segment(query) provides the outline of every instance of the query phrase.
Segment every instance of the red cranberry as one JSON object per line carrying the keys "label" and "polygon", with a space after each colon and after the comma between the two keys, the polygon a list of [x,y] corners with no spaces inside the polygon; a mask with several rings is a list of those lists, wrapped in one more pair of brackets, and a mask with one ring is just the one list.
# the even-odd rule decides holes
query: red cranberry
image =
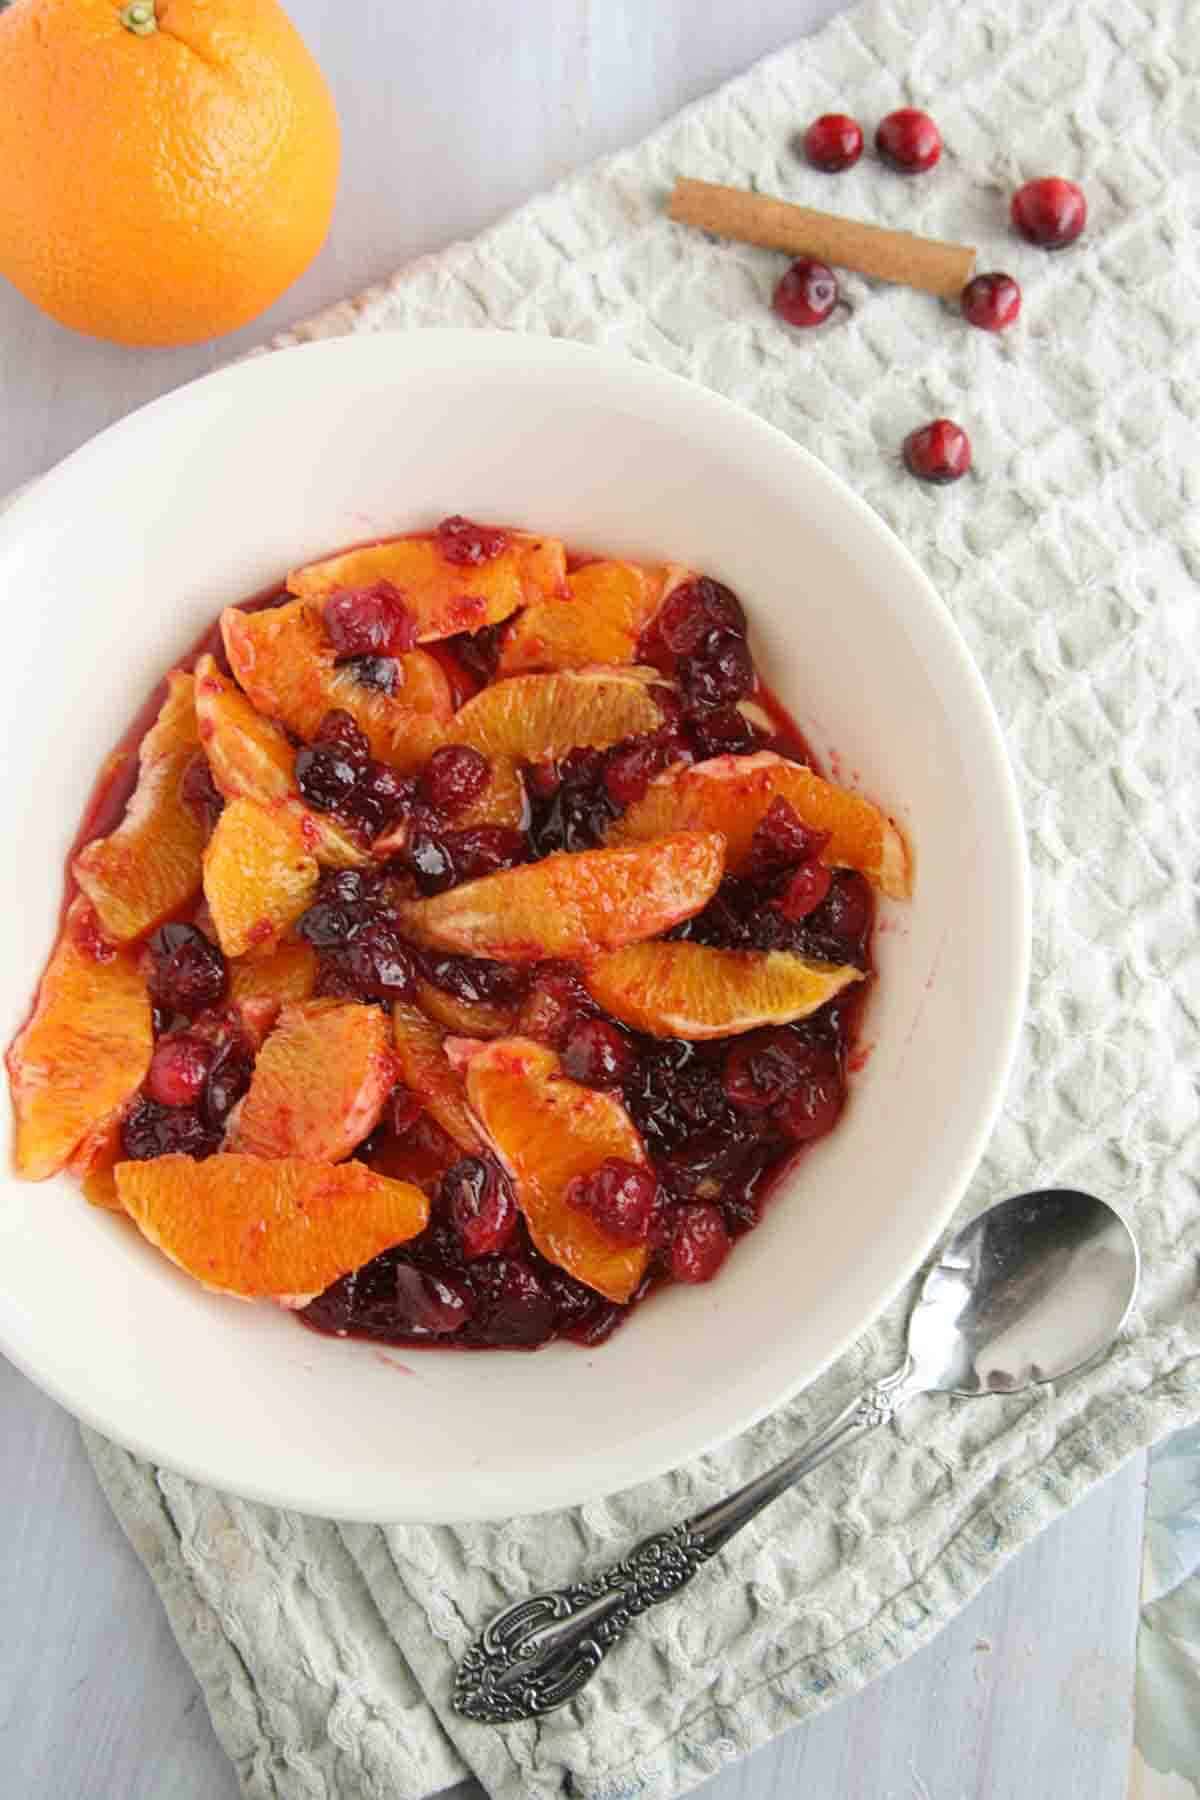
{"label": "red cranberry", "polygon": [[523,1005],[519,1022],[519,1032],[560,1051],[581,1020],[589,1018],[595,1013],[594,1003],[576,971],[567,965],[547,965],[540,967]]}
{"label": "red cranberry", "polygon": [[379,917],[369,921],[360,929],[340,954],[340,966],[351,982],[358,996],[364,999],[396,1000],[410,998],[416,985],[412,956],[393,925],[387,918]]}
{"label": "red cranberry", "polygon": [[491,773],[489,759],[468,745],[444,745],[434,751],[424,771],[421,784],[424,796],[430,805],[444,813],[453,813],[461,810],[480,797],[487,785]]}
{"label": "red cranberry", "polygon": [[870,930],[874,912],[874,897],[870,885],[860,872],[848,869],[839,869],[831,873],[830,891],[821,906],[809,916],[809,923],[814,931],[833,942],[849,960],[854,960],[864,945]]}
{"label": "red cranberry", "polygon": [[424,830],[414,831],[405,852],[405,858],[423,894],[434,894],[462,882],[473,880],[516,866],[526,859],[528,848],[525,834],[513,828],[488,825],[480,825],[455,831],[431,832]]}
{"label": "red cranberry", "polygon": [[801,865],[790,878],[786,887],[774,903],[785,919],[794,923],[807,916],[825,901],[831,887],[832,873],[827,866],[817,861],[811,861]]}
{"label": "red cranberry", "polygon": [[706,1282],[714,1277],[729,1253],[731,1242],[719,1207],[709,1202],[692,1202],[679,1207],[670,1248],[670,1272],[676,1281],[695,1284]]}
{"label": "red cranberry", "polygon": [[332,747],[305,747],[297,753],[295,768],[297,785],[302,796],[309,806],[321,812],[331,812],[340,809],[353,792],[361,771],[359,764],[349,759],[342,750]]}
{"label": "red cranberry", "polygon": [[151,936],[152,969],[149,984],[151,999],[168,1012],[191,1018],[202,1011],[219,1003],[226,991],[227,975],[224,957],[218,947],[193,926],[171,923],[162,927]]}
{"label": "red cranberry", "polygon": [[547,1341],[555,1334],[556,1314],[553,1295],[528,1261],[518,1255],[504,1254],[498,1257],[480,1260],[473,1272],[473,1284],[482,1304],[481,1328],[485,1340],[493,1345],[531,1348]]}
{"label": "red cranberry", "polygon": [[476,1304],[474,1294],[466,1281],[451,1274],[420,1269],[402,1262],[395,1266],[391,1329],[422,1335],[445,1336],[460,1330],[472,1319]]}
{"label": "red cranberry", "polygon": [[121,1124],[121,1145],[125,1157],[131,1160],[151,1160],[163,1155],[182,1154],[199,1159],[212,1154],[218,1147],[221,1134],[209,1128],[193,1107],[165,1106],[151,1099],[139,1098],[132,1105]]}
{"label": "red cranberry", "polygon": [[902,108],[886,116],[878,126],[875,139],[876,150],[885,162],[900,173],[910,174],[928,171],[938,163],[942,149],[942,139],[937,126],[929,115],[918,109]]}
{"label": "red cranberry", "polygon": [[748,647],[743,639],[722,631],[713,631],[704,641],[696,652],[680,660],[678,671],[679,684],[688,707],[720,707],[744,697],[752,691],[755,684],[755,671]]}
{"label": "red cranberry", "polygon": [[416,782],[402,776],[390,765],[372,760],[362,770],[349,797],[341,810],[349,820],[363,827],[373,838],[400,814],[407,811],[416,797]]}
{"label": "red cranberry", "polygon": [[318,950],[336,948],[348,942],[358,929],[361,922],[347,904],[319,899],[299,918],[298,927],[299,935]]}
{"label": "red cranberry", "polygon": [[755,729],[735,705],[706,710],[692,720],[691,733],[696,755],[702,759],[723,755],[744,753],[753,749],[757,741]]}
{"label": "red cranberry", "polygon": [[963,289],[961,299],[962,312],[968,323],[980,329],[997,332],[1005,329],[1016,321],[1021,308],[1021,291],[1015,280],[1006,274],[995,272],[977,275]]}
{"label": "red cranberry", "polygon": [[804,153],[811,166],[825,173],[841,172],[854,165],[861,155],[863,147],[863,134],[858,122],[848,115],[830,113],[819,116],[807,129],[803,138]]}
{"label": "red cranberry", "polygon": [[452,956],[424,958],[423,968],[426,978],[436,986],[466,1001],[513,1005],[521,996],[525,983],[525,975],[521,967],[487,960]]}
{"label": "red cranberry", "polygon": [[152,1100],[169,1107],[191,1106],[200,1096],[214,1056],[214,1048],[210,1043],[188,1032],[161,1038],[156,1046],[145,1082],[145,1090]]}
{"label": "red cranberry", "polygon": [[210,766],[204,753],[198,750],[185,767],[180,788],[180,795],[183,801],[195,814],[207,832],[211,833],[224,808],[224,797],[215,786]]}
{"label": "red cranberry", "polygon": [[496,1254],[508,1246],[517,1231],[518,1211],[508,1180],[493,1160],[471,1155],[455,1163],[442,1178],[439,1194],[461,1243],[463,1256],[468,1260]]}
{"label": "red cranberry", "polygon": [[1065,248],[1077,239],[1086,225],[1087,207],[1085,196],[1077,184],[1063,178],[1047,177],[1030,181],[1017,190],[1011,201],[1012,223],[1021,236],[1034,245],[1050,250]]}
{"label": "red cranberry", "polygon": [[791,804],[781,796],[776,796],[754,830],[746,873],[754,877],[788,866],[807,862],[817,857],[828,841],[829,834],[806,825]]}
{"label": "red cranberry", "polygon": [[389,696],[394,696],[399,685],[399,664],[393,657],[364,656],[347,660],[342,666],[359,685]]}
{"label": "red cranberry", "polygon": [[249,1043],[238,1033],[231,1037],[217,1049],[209,1071],[201,1105],[201,1112],[205,1122],[214,1132],[222,1132],[229,1114],[248,1089],[253,1074],[254,1058]]}
{"label": "red cranberry", "polygon": [[504,637],[510,621],[504,620],[493,625],[482,627],[474,633],[460,633],[442,641],[442,645],[452,656],[460,671],[464,671],[470,683],[465,698],[479,687],[490,683],[495,674]]}
{"label": "red cranberry", "polygon": [[435,534],[439,549],[448,562],[464,566],[477,566],[493,559],[504,551],[509,541],[507,531],[478,524],[461,516],[453,516],[443,520],[438,526]]}
{"label": "red cranberry", "polygon": [[323,615],[327,634],[338,656],[350,658],[398,655],[411,649],[416,640],[416,621],[399,590],[385,578],[363,588],[341,590],[330,595],[324,604]]}
{"label": "red cranberry", "polygon": [[651,1169],[617,1158],[608,1158],[594,1171],[574,1178],[567,1186],[565,1198],[568,1205],[587,1214],[601,1231],[616,1244],[633,1245],[647,1242],[658,1197],[658,1184]]}
{"label": "red cranberry", "polygon": [[668,651],[675,656],[693,654],[712,630],[720,630],[742,637],[746,632],[746,619],[742,605],[732,590],[723,584],[707,577],[700,577],[683,583],[674,589],[662,605],[654,621],[654,629]]}
{"label": "red cranberry", "polygon": [[772,301],[773,310],[790,325],[801,328],[816,327],[827,320],[837,304],[839,293],[837,278],[826,264],[810,258],[802,258],[793,262],[776,285]]}
{"label": "red cranberry", "polygon": [[746,1035],[726,1053],[722,1078],[725,1091],[730,1101],[741,1112],[755,1114],[767,1111],[786,1095],[802,1074],[813,1066],[814,1053],[811,1047],[784,1027]]}
{"label": "red cranberry", "polygon": [[603,1019],[583,1019],[571,1029],[562,1053],[562,1068],[569,1079],[590,1086],[601,1088],[620,1086],[631,1076],[636,1062],[636,1054],[629,1040],[619,1027]]}
{"label": "red cranberry", "polygon": [[919,479],[931,484],[945,485],[960,479],[971,467],[971,445],[966,433],[952,421],[943,417],[913,431],[904,441],[903,456],[908,470]]}
{"label": "red cranberry", "polygon": [[349,761],[364,764],[370,759],[370,745],[368,739],[351,714],[342,709],[331,709],[322,718],[313,742],[319,747],[340,750]]}
{"label": "red cranberry", "polygon": [[827,1133],[838,1120],[844,1101],[844,1082],[838,1058],[834,1050],[810,1045],[807,1071],[798,1074],[791,1089],[774,1107],[771,1118],[793,1143],[806,1143]]}

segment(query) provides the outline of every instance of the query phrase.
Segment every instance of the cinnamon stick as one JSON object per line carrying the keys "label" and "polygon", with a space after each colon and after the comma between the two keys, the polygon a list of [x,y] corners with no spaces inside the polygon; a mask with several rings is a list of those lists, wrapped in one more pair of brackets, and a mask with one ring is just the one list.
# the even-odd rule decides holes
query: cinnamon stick
{"label": "cinnamon stick", "polygon": [[957,297],[973,273],[976,253],[972,246],[929,239],[790,203],[765,195],[687,178],[678,178],[668,209],[672,219],[722,236],[818,260],[946,297]]}

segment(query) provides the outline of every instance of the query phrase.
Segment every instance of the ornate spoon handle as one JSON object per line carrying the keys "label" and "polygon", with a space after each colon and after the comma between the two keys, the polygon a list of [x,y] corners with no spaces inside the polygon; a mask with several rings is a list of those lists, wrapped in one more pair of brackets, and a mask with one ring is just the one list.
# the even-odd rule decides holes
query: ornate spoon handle
{"label": "ornate spoon handle", "polygon": [[781,1463],[689,1520],[644,1539],[623,1559],[592,1579],[517,1601],[493,1618],[458,1666],[453,1702],[458,1713],[480,1722],[509,1723],[553,1711],[578,1693],[635,1617],[684,1588],[702,1564],[718,1552],[750,1519],[829,1456],[884,1423],[922,1387],[914,1382],[910,1360],[893,1374],[872,1386]]}

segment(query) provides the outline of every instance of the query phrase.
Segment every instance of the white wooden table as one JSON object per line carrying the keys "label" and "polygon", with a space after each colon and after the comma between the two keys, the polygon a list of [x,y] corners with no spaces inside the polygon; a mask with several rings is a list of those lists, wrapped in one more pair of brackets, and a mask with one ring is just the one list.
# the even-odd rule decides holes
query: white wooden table
{"label": "white wooden table", "polygon": [[[69,336],[0,287],[0,493],[42,471],[112,420],[425,251],[474,232],[532,193],[601,153],[634,140],[675,109],[838,11],[838,0],[764,0],[707,8],[691,0],[415,0],[347,8],[342,0],[290,0],[290,9],[335,86],[346,134],[343,186],[331,240],[315,266],[263,321],[218,344],[176,352],[134,353]],[[1129,1759],[1143,1470],[1141,1457],[1028,1549],[933,1646],[853,1700],[807,1724],[700,1790],[708,1800],[1124,1800]],[[71,1420],[0,1360],[0,1792],[17,1800],[230,1800],[237,1788],[150,1585],[98,1493]],[[482,1800],[469,1783],[452,1800]],[[950,29],[958,7],[945,0]]]}

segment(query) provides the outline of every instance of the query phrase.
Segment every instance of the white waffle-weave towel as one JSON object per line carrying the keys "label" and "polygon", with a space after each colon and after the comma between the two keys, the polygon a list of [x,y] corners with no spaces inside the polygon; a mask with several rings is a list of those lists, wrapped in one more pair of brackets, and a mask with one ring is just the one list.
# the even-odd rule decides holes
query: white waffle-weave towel
{"label": "white waffle-weave towel", "polygon": [[[1200,300],[1193,229],[1200,206],[1200,10],[1189,0],[872,1],[687,111],[649,139],[535,201],[472,244],[458,245],[320,318],[296,337],[452,323],[572,336],[644,357],[732,396],[811,448],[873,504],[927,568],[982,666],[1009,735],[1023,791],[1037,880],[1035,971],[1024,1049],[1003,1119],[966,1203],[972,1209],[1013,1189],[1065,1182],[1116,1197],[1134,1213],[1146,1259],[1142,1304],[1131,1334],[1101,1367],[1054,1390],[964,1409],[930,1403],[820,1474],[729,1549],[719,1579],[649,1616],[576,1706],[543,1722],[499,1731],[458,1722],[447,1708],[453,1663],[478,1625],[505,1600],[576,1574],[765,1466],[897,1353],[899,1305],[803,1398],[705,1462],[581,1512],[466,1529],[336,1528],[221,1497],[92,1440],[99,1476],[162,1594],[247,1795],[259,1800],[418,1800],[473,1768],[495,1800],[669,1800],[809,1712],[847,1694],[930,1638],[1022,1542],[1141,1445],[1200,1415],[1200,1138],[1197,1131],[1197,575],[1200,570]],[[782,259],[671,226],[661,205],[676,172],[765,190],[981,247],[981,268],[1007,268],[1025,290],[1021,325],[1000,339],[972,330],[928,297],[847,278],[848,313],[817,333],[789,334],[767,308]],[[935,178],[903,183],[867,157],[833,189],[789,151],[795,127],[835,105],[870,120],[903,103],[931,105],[949,146]],[[1079,178],[1092,206],[1087,236],[1059,257],[1024,247],[1006,230],[1006,198],[1018,181],[1048,171]],[[942,413],[961,418],[973,437],[977,472],[951,490],[926,490],[903,475],[896,448],[912,425]]]}

